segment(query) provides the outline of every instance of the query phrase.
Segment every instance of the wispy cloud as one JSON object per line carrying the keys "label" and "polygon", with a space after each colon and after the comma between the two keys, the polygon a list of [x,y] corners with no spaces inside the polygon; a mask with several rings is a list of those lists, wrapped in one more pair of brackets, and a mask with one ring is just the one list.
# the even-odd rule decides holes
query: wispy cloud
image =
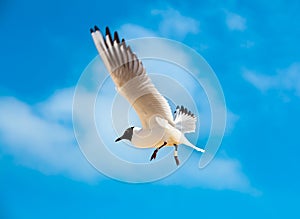
{"label": "wispy cloud", "polygon": [[[153,37],[158,36],[169,37],[177,39],[182,40],[189,34],[196,34],[200,32],[200,25],[199,21],[191,17],[184,15],[179,11],[172,8],[166,9],[153,9],[150,13],[152,17],[151,18],[157,25],[153,25],[154,29],[146,28],[136,24],[130,23],[126,23],[122,25],[119,29],[120,35],[122,35],[128,39],[143,37]],[[208,47],[202,44],[202,49],[206,49]],[[155,19],[154,18],[159,18]]]}
{"label": "wispy cloud", "polygon": [[161,16],[162,19],[159,24],[159,31],[165,36],[177,37],[181,39],[185,38],[188,34],[196,34],[200,31],[199,26],[199,22],[193,18],[191,17],[182,15],[179,11],[178,11],[174,9],[170,8],[165,10],[161,10],[155,9],[151,11],[151,14]]}
{"label": "wispy cloud", "polygon": [[225,134],[230,134],[233,130],[237,121],[239,120],[239,116],[228,109],[227,108],[227,113],[226,126],[226,130]]}
{"label": "wispy cloud", "polygon": [[[2,97],[0,100],[0,126],[1,140],[6,147],[0,149],[7,153],[13,155],[17,163],[36,169],[46,174],[62,174],[69,177],[90,182],[99,181],[101,178],[98,172],[90,166],[80,151],[73,134],[73,129],[68,123],[71,117],[72,102],[73,94],[73,88],[68,88],[56,92],[46,100],[40,103],[31,106],[13,97]],[[165,184],[178,184],[184,186],[196,186],[215,189],[228,189],[245,192],[252,191],[247,177],[242,173],[239,162],[230,158],[223,159],[217,158],[207,167],[203,169],[198,168],[198,160],[192,157],[178,172],[162,181]]]}
{"label": "wispy cloud", "polygon": [[246,28],[246,19],[238,14],[230,12],[226,12],[226,23],[227,27],[231,30],[244,31]]}
{"label": "wispy cloud", "polygon": [[259,195],[261,192],[254,188],[251,184],[247,176],[243,173],[240,162],[238,160],[230,158],[215,158],[208,166],[203,169],[197,168],[197,156],[192,156],[189,161],[189,162],[184,165],[176,172],[169,177],[160,181],[159,183],[170,185],[179,185],[187,187],[197,187],[213,189],[220,190],[232,190],[250,194],[253,195]]}
{"label": "wispy cloud", "polygon": [[244,78],[258,89],[264,92],[276,86],[276,82],[277,83],[274,77],[267,75],[263,75],[250,70],[244,70],[243,75]]}
{"label": "wispy cloud", "polygon": [[300,63],[297,62],[292,64],[287,68],[285,69],[277,70],[275,75],[268,75],[260,74],[254,71],[246,70],[245,69],[243,75],[245,79],[258,89],[263,92],[265,92],[271,90],[277,90],[282,92],[286,92],[297,96],[300,97]]}
{"label": "wispy cloud", "polygon": [[121,26],[119,32],[120,32],[120,36],[123,36],[127,38],[125,39],[131,39],[143,37],[154,37],[158,35],[153,31],[144,27],[137,25],[129,23],[128,23]]}
{"label": "wispy cloud", "polygon": [[16,162],[31,168],[36,169],[46,174],[62,174],[78,180],[93,181],[100,175],[88,163],[82,155],[76,143],[73,132],[72,127],[61,122],[68,121],[71,117],[72,104],[70,105],[67,103],[72,103],[72,89],[66,89],[57,93],[44,102],[33,106],[31,106],[13,97],[0,97],[0,140],[5,147],[0,147],[4,152],[13,155]]}
{"label": "wispy cloud", "polygon": [[44,118],[50,119],[54,121],[60,121],[71,122],[72,118],[72,98],[74,93],[74,89],[72,88],[65,88],[67,89],[58,90],[45,101],[38,104],[37,103],[37,107],[42,114],[43,114]]}

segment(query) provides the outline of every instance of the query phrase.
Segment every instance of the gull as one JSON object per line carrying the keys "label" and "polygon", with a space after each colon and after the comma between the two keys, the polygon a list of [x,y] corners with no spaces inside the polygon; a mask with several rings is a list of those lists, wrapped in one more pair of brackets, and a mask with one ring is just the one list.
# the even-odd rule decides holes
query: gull
{"label": "gull", "polygon": [[129,140],[135,147],[142,148],[155,148],[150,160],[155,159],[158,151],[165,146],[170,146],[174,147],[174,156],[177,166],[179,165],[178,152],[178,145],[183,144],[203,153],[205,150],[195,146],[185,137],[185,133],[195,132],[197,118],[193,113],[183,106],[177,106],[176,110],[173,117],[170,106],[165,98],[161,95],[152,82],[147,74],[145,69],[142,63],[132,51],[129,45],[127,45],[124,39],[120,40],[117,32],[114,32],[113,39],[108,26],[105,30],[105,35],[103,35],[98,27],[90,28],[92,38],[101,58],[111,77],[116,87],[116,89],[132,106],[135,110],[142,124],[142,128],[138,127],[130,127],[126,129],[122,136],[116,139],[115,142],[122,140]]}

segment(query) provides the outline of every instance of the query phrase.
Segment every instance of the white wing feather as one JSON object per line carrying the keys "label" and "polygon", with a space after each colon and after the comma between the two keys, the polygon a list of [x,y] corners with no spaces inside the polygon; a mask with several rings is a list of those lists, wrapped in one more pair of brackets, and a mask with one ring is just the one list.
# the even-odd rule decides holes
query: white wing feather
{"label": "white wing feather", "polygon": [[196,128],[196,123],[197,119],[193,113],[192,113],[182,106],[181,107],[177,106],[175,113],[174,124],[175,122],[175,127],[184,133],[194,132]]}
{"label": "white wing feather", "polygon": [[146,73],[145,69],[142,64],[142,63],[125,43],[124,39],[120,42],[117,32],[114,33],[114,41],[107,26],[105,36],[104,38],[99,29],[95,26],[95,31],[91,31],[94,42],[99,53],[116,86],[117,90],[126,98],[133,107],[140,118],[143,128],[146,129],[151,128],[151,121],[155,121],[154,117],[160,117],[167,120],[171,125],[175,126],[172,116],[172,113],[169,105],[167,101],[158,91],[155,87]]}

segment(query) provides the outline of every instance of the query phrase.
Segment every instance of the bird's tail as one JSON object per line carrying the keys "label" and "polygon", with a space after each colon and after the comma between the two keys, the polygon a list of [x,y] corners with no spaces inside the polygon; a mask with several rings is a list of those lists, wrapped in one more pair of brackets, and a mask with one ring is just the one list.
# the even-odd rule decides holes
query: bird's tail
{"label": "bird's tail", "polygon": [[182,144],[184,144],[200,152],[204,153],[205,151],[205,150],[194,145],[190,142],[188,140],[188,138],[187,140],[184,136],[183,139],[181,140],[183,140]]}
{"label": "bird's tail", "polygon": [[196,123],[197,119],[193,113],[186,108],[182,106],[180,108],[178,105],[174,114],[174,119],[175,127],[183,133],[185,133],[194,132],[196,128]]}

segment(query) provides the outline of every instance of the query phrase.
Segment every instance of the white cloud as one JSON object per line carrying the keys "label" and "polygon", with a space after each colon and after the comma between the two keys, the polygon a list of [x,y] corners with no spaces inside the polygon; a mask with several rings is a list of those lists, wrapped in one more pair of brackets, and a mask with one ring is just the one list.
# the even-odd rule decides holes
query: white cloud
{"label": "white cloud", "polygon": [[226,12],[226,24],[229,29],[232,30],[244,31],[246,28],[246,19],[239,15],[234,13],[228,12]]}
{"label": "white cloud", "polygon": [[[189,34],[195,34],[199,33],[199,22],[196,20],[190,17],[182,15],[179,11],[174,9],[170,8],[165,10],[159,10],[157,9],[151,10],[151,15],[157,16],[160,18],[158,22],[158,30],[153,30],[135,24],[129,23],[124,24],[120,27],[119,31],[120,35],[126,37],[126,39],[131,39],[143,37],[154,37],[159,36],[170,37],[174,37],[179,39],[183,39]],[[201,45],[201,49],[205,49],[208,47],[205,45]]]}
{"label": "white cloud", "polygon": [[64,121],[71,122],[72,118],[72,104],[73,98],[74,88],[66,88],[68,89],[63,89],[55,92],[49,99],[37,105],[39,109],[43,114],[43,116],[52,120],[57,121]]}
{"label": "white cloud", "polygon": [[156,9],[151,11],[152,16],[153,15],[159,15],[163,18],[162,19],[159,25],[159,31],[163,34],[161,35],[168,36],[177,37],[181,39],[185,38],[186,35],[191,34],[197,34],[199,31],[199,22],[196,20],[190,17],[182,15],[179,11],[178,11],[174,9],[170,8],[166,10],[158,10]]}
{"label": "white cloud", "polygon": [[231,111],[227,108],[227,112],[226,125],[226,130],[225,134],[230,134],[233,130],[235,125],[239,118],[239,116]]}
{"label": "white cloud", "polygon": [[197,165],[198,159],[195,153],[194,153],[190,160],[186,163],[176,172],[170,176],[158,182],[163,184],[170,185],[179,185],[187,187],[197,187],[213,189],[220,190],[232,190],[250,194],[253,195],[259,195],[260,193],[258,190],[252,187],[248,178],[243,172],[239,161],[234,159],[226,158],[216,158],[207,166],[203,169],[199,169]]}
{"label": "white cloud", "polygon": [[265,92],[274,89],[279,91],[282,92],[292,93],[292,94],[300,97],[300,63],[292,63],[288,68],[284,69],[278,70],[275,75],[264,75],[253,71],[245,70],[244,71],[243,75],[245,79],[258,89],[263,92]]}
{"label": "white cloud", "polygon": [[126,39],[131,39],[145,37],[153,37],[157,36],[156,33],[151,30],[138,25],[128,23],[121,26],[119,31],[120,35],[120,36],[124,36],[124,39],[126,36]]}
{"label": "white cloud", "polygon": [[257,88],[262,91],[266,91],[275,86],[276,86],[276,82],[272,76],[270,76],[259,74],[253,71],[248,70],[244,70],[243,77]]}
{"label": "white cloud", "polygon": [[[4,152],[13,155],[16,162],[31,168],[36,169],[46,174],[63,174],[72,178],[92,182],[100,175],[87,162],[81,153],[75,141],[73,131],[71,125],[61,124],[61,119],[66,120],[70,118],[71,114],[64,112],[72,109],[72,104],[67,107],[63,104],[72,102],[72,93],[67,89],[60,92],[58,92],[48,100],[35,106],[31,106],[13,97],[1,97],[0,100],[0,140],[4,146],[0,148]],[[58,106],[53,105],[55,102],[62,105]]]}
{"label": "white cloud", "polygon": [[[69,121],[71,112],[73,93],[73,88],[68,88],[56,92],[48,99],[33,106],[31,106],[13,97],[4,97],[0,98],[0,129],[1,141],[7,146],[0,148],[3,152],[13,155],[17,163],[36,169],[46,174],[62,174],[69,177],[89,182],[93,182],[101,180],[100,174],[92,167],[88,163],[79,149],[75,140],[72,127],[62,121]],[[216,189],[226,189],[251,193],[255,191],[250,185],[248,178],[243,174],[239,162],[230,158],[222,159],[218,158],[214,159],[210,165],[203,169],[198,168],[197,157],[193,157],[174,174],[161,181],[164,184],[176,184],[189,187],[189,186]]]}

